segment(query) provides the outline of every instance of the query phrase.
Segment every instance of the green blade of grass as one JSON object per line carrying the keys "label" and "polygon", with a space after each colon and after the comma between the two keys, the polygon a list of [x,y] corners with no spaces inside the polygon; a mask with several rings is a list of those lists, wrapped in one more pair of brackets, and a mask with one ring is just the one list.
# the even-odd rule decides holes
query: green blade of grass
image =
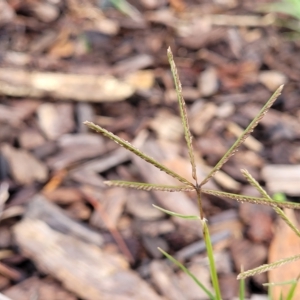
{"label": "green blade of grass", "polygon": [[199,280],[184,266],[177,260],[166,252],[160,248],[157,249],[161,252],[162,252],[165,257],[166,257],[177,266],[184,272],[193,279],[196,284],[206,293],[210,300],[218,300],[214,296]]}
{"label": "green blade of grass", "polygon": [[239,299],[241,300],[245,300],[245,280],[243,279],[240,280],[239,291]]}
{"label": "green blade of grass", "polygon": [[287,263],[293,262],[300,259],[300,255],[296,255],[291,257],[283,259],[280,260],[270,264],[265,264],[256,268],[240,273],[237,278],[238,280],[240,279],[244,279],[250,276],[254,276],[254,275],[258,274],[274,269],[283,265]]}
{"label": "green blade of grass", "polygon": [[185,102],[182,95],[182,89],[178,74],[171,49],[170,50],[170,46],[167,51],[167,53],[175,85],[178,100],[181,118],[184,129],[184,132],[189,154],[191,166],[192,166],[192,176],[195,180],[197,183],[197,179],[196,168],[193,149],[192,144],[192,137],[190,131],[188,122],[186,109],[185,104]]}
{"label": "green blade of grass", "polygon": [[281,85],[270,98],[265,105],[258,114],[252,121],[242,134],[232,146],[225,154],[215,166],[211,171],[204,179],[201,183],[200,185],[202,186],[206,183],[207,183],[210,178],[214,176],[214,175],[228,160],[235,153],[239,147],[251,133],[269,109],[279,96],[280,95],[283,88],[283,85]]}
{"label": "green blade of grass", "polygon": [[200,218],[199,216],[189,215],[184,215],[173,212],[162,208],[153,204],[152,205],[152,206],[165,213],[169,215],[179,217],[184,219],[195,220],[199,220]]}
{"label": "green blade of grass", "polygon": [[297,286],[299,281],[299,277],[300,275],[298,275],[298,276],[295,280],[295,281],[292,285],[287,296],[286,300],[291,300],[295,297],[294,296],[296,289]]}
{"label": "green blade of grass", "polygon": [[203,226],[203,236],[205,243],[208,257],[209,261],[209,265],[211,276],[212,283],[216,294],[216,300],[222,300],[222,299],[219,286],[218,277],[216,267],[213,253],[213,249],[207,224],[205,219],[202,219],[201,222]]}
{"label": "green blade of grass", "polygon": [[120,11],[126,15],[130,17],[135,20],[140,20],[141,18],[141,14],[138,9],[125,0],[110,0],[111,3]]}
{"label": "green blade of grass", "polygon": [[186,186],[174,186],[168,185],[150,184],[138,182],[130,182],[124,181],[114,180],[112,181],[104,181],[105,184],[109,186],[114,186],[128,188],[133,188],[133,189],[149,191],[154,190],[159,191],[174,192],[193,191],[194,189],[193,187],[185,185]]}
{"label": "green blade of grass", "polygon": [[86,125],[97,132],[99,132],[105,136],[109,138],[121,146],[130,151],[144,160],[149,163],[153,165],[162,171],[175,178],[186,185],[193,186],[193,184],[186,179],[169,169],[156,161],[156,160],[142,152],[126,141],[117,136],[103,128],[91,122],[85,120],[84,124]]}

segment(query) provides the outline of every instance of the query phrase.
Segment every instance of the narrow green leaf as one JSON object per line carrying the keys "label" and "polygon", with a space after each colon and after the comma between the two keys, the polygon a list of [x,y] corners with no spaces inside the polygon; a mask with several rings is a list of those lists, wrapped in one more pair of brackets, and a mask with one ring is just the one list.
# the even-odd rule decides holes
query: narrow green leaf
{"label": "narrow green leaf", "polygon": [[153,204],[152,205],[152,206],[169,215],[179,217],[185,219],[194,220],[198,220],[200,219],[199,216],[189,215],[184,215],[173,212],[162,208]]}
{"label": "narrow green leaf", "polygon": [[182,89],[177,70],[171,49],[170,50],[170,46],[167,51],[169,61],[175,85],[178,100],[181,118],[184,129],[185,137],[188,149],[188,151],[192,168],[192,176],[195,180],[197,183],[197,179],[196,168],[193,149],[192,144],[192,138],[189,127],[187,115],[186,111],[185,102],[182,95]]}
{"label": "narrow green leaf", "polygon": [[186,179],[182,177],[166,167],[156,161],[156,160],[145,154],[136,148],[127,141],[124,140],[103,128],[91,122],[85,120],[84,124],[88,126],[90,128],[96,131],[101,133],[105,136],[109,138],[121,146],[130,151],[136,155],[140,157],[147,162],[153,165],[162,171],[175,178],[186,185],[193,186],[193,184]]}
{"label": "narrow green leaf", "polygon": [[139,20],[142,18],[141,15],[141,14],[138,9],[125,0],[110,0],[111,3],[120,11],[126,15],[127,15],[133,19],[135,20]]}
{"label": "narrow green leaf", "polygon": [[238,275],[237,279],[244,279],[250,276],[254,276],[254,275],[258,274],[274,269],[287,263],[293,262],[300,259],[300,255],[296,255],[291,257],[279,260],[279,261],[269,264],[265,264],[259,267],[243,272]]}
{"label": "narrow green leaf", "polygon": [[209,265],[211,276],[212,282],[216,295],[216,299],[218,300],[222,300],[221,294],[219,286],[218,277],[215,262],[213,253],[213,249],[207,224],[205,219],[203,219],[201,220],[203,227],[203,236],[205,243],[208,257],[209,261]]}
{"label": "narrow green leaf", "polygon": [[299,277],[300,276],[298,276],[294,283],[292,285],[286,298],[286,300],[293,300],[297,285],[298,285]]}
{"label": "narrow green leaf", "polygon": [[283,294],[281,290],[280,296],[280,300],[285,300],[283,298]]}
{"label": "narrow green leaf", "polygon": [[177,260],[166,252],[160,248],[157,249],[161,252],[162,252],[164,256],[165,256],[172,262],[177,266],[184,272],[193,279],[196,284],[206,293],[210,300],[217,300],[213,295],[198,279],[184,266]]}
{"label": "narrow green leaf", "polygon": [[200,185],[202,186],[206,183],[207,183],[210,178],[214,176],[214,175],[228,160],[235,153],[239,147],[251,133],[275,101],[279,96],[280,95],[283,88],[282,84],[275,92],[268,101],[258,114],[249,125],[242,134],[232,146],[225,154],[201,183]]}
{"label": "narrow green leaf", "polygon": [[236,200],[237,201],[242,203],[246,202],[255,204],[266,205],[273,207],[278,207],[296,209],[300,209],[300,204],[296,203],[288,202],[282,202],[278,201],[270,200],[266,198],[254,197],[243,195],[228,193],[220,191],[205,189],[201,189],[202,192],[206,194],[215,195],[213,196],[223,197]]}
{"label": "narrow green leaf", "polygon": [[274,199],[272,200],[278,201],[283,201],[281,202],[286,201],[287,201],[286,195],[283,193],[277,192],[279,193],[274,193],[272,197]]}
{"label": "narrow green leaf", "polygon": [[105,184],[109,186],[113,186],[129,188],[133,188],[133,189],[150,191],[152,190],[161,191],[174,192],[193,191],[194,189],[193,187],[185,185],[186,186],[172,186],[166,185],[150,184],[138,182],[131,182],[114,180],[112,181],[104,181]]}
{"label": "narrow green leaf", "polygon": [[239,291],[239,299],[241,300],[245,300],[245,280],[243,279],[240,280]]}

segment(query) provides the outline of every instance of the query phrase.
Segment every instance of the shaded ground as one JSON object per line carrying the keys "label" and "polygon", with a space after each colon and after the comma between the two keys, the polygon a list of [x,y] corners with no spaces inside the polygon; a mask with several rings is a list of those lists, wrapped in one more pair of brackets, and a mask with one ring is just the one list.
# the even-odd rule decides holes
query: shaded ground
{"label": "shaded ground", "polygon": [[[286,83],[283,93],[242,148],[206,187],[258,197],[256,190],[247,183],[239,169],[247,169],[273,195],[277,193],[297,203],[300,195],[300,126],[299,81],[300,77],[299,42],[287,40],[282,29],[273,26],[274,16],[256,12],[261,1],[215,1],[147,0],[132,2],[133,7],[125,7],[126,15],[106,2],[70,0],[26,1],[0,1],[0,141],[1,145],[0,166],[2,220],[0,227],[0,291],[12,299],[205,299],[193,282],[163,258],[157,247],[164,249],[185,263],[206,286],[210,287],[208,268],[198,223],[170,218],[152,207],[153,203],[182,214],[197,214],[195,195],[191,193],[155,193],[104,187],[103,180],[116,179],[174,184],[172,180],[103,137],[88,130],[83,121],[92,121],[138,146],[148,154],[182,175],[191,178],[189,162],[177,106],[177,102],[166,53],[168,46],[172,48],[182,84],[189,117],[199,175],[204,176],[218,161],[279,85]],[[299,253],[300,243],[277,219],[271,208],[204,195],[204,207],[211,229],[223,298],[232,299],[238,295],[237,275],[242,264],[245,270]],[[247,295],[253,299],[255,294],[267,294],[261,283],[272,281],[283,281],[298,276],[299,264],[293,263],[282,271],[256,276],[247,281]],[[300,215],[288,212],[296,221]]]}

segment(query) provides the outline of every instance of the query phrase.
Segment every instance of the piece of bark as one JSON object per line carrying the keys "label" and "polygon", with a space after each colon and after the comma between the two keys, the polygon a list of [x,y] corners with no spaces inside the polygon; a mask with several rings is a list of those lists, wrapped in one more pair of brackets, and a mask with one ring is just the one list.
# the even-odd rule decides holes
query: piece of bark
{"label": "piece of bark", "polygon": [[8,227],[1,226],[3,227],[0,227],[0,247],[1,249],[10,248],[12,245],[12,238],[11,229],[10,231]]}
{"label": "piece of bark", "polygon": [[205,132],[214,116],[215,116],[217,108],[215,104],[213,103],[204,103],[199,101],[194,104],[193,105],[191,109],[190,118],[190,127],[193,132],[198,136],[202,134]]}
{"label": "piece of bark", "polygon": [[131,57],[127,58],[118,62],[113,68],[113,71],[112,69],[113,74],[127,74],[153,65],[154,61],[153,57],[147,54],[141,54]]}
{"label": "piece of bark", "polygon": [[28,257],[34,261],[39,270],[47,274],[50,274],[61,282],[66,288],[85,300],[108,300],[115,299],[124,300],[143,299],[156,300],[161,299],[149,286],[146,282],[142,281],[133,271],[129,270],[126,262],[120,255],[106,253],[95,246],[84,242],[74,237],[60,233],[50,228],[47,224],[40,220],[26,218],[14,227],[14,233],[17,243],[21,250]]}
{"label": "piece of bark", "polygon": [[13,299],[6,297],[4,294],[0,293],[0,300],[13,300]]}
{"label": "piece of bark", "polygon": [[[184,294],[186,300],[203,299],[207,299],[207,294],[201,289],[199,287],[191,278],[191,277],[182,271],[180,271],[177,275],[178,285],[180,289]],[[200,264],[196,262],[188,265],[188,267],[189,271],[209,290],[213,293],[213,290],[210,279],[210,275],[208,267]]]}
{"label": "piece of bark", "polygon": [[254,244],[247,240],[237,240],[232,241],[231,246],[230,244],[230,249],[235,267],[236,270],[240,270],[242,265],[245,271],[258,267],[263,264],[264,264],[267,258],[267,249],[265,245],[261,244]]}
{"label": "piece of bark", "polygon": [[19,137],[19,142],[22,148],[29,150],[33,149],[42,145],[45,143],[45,138],[36,130],[29,129],[22,132]]}
{"label": "piece of bark", "polygon": [[299,186],[300,178],[300,165],[266,165],[262,170],[262,176],[265,181],[269,192],[273,194],[278,192],[285,193],[291,196],[300,196],[300,184]]}
{"label": "piece of bark", "polygon": [[[274,231],[273,224],[273,217],[274,213],[271,207],[248,203],[244,203],[239,206],[239,214],[244,223],[247,225],[247,234],[250,239],[251,240],[256,243],[261,243],[270,241],[272,239]],[[256,195],[256,194],[252,196],[260,197],[260,194]]]}
{"label": "piece of bark", "polygon": [[131,96],[135,91],[133,87],[128,84],[108,75],[98,76],[78,74],[49,73],[35,72],[30,72],[22,70],[16,70],[12,69],[0,68],[0,94],[2,95],[18,97],[28,97],[39,98],[50,97],[59,100],[67,100],[99,102],[121,101]]}
{"label": "piece of bark", "polygon": [[37,299],[50,300],[76,300],[77,298],[72,294],[63,289],[61,286],[52,279],[40,279],[36,277],[31,277],[11,287],[2,292],[7,296],[13,299],[23,300],[27,300],[36,297]]}
{"label": "piece of bark", "polygon": [[[102,196],[96,195],[96,199],[99,199],[99,203],[100,203],[104,213],[106,214],[105,218],[108,218],[111,227],[116,228],[118,221],[122,214],[126,203],[128,198],[128,191],[123,188],[113,187],[115,188],[105,189],[101,195]],[[107,224],[106,224],[97,211],[95,211],[93,216],[91,220],[91,224],[101,228],[105,228]]]}
{"label": "piece of bark", "polygon": [[164,239],[160,237],[142,236],[142,241],[145,249],[152,258],[158,259],[163,257],[163,254],[157,249],[160,248],[168,253],[169,249],[167,242]]}
{"label": "piece of bark", "polygon": [[23,100],[23,101],[19,103],[12,100],[11,99],[10,106],[1,104],[0,107],[0,121],[6,122],[17,128],[23,125],[22,122],[35,112],[37,108],[39,105],[39,103],[35,101],[35,102],[28,100]]}
{"label": "piece of bark", "polygon": [[21,149],[17,149],[7,144],[4,144],[1,149],[2,153],[7,160],[9,164],[10,171],[12,176],[16,181],[17,183],[27,185],[32,184],[34,181],[43,182],[47,179],[48,175],[48,171],[46,167],[42,162],[37,159],[30,153],[26,151]]}
{"label": "piece of bark", "polygon": [[92,213],[90,208],[82,202],[75,202],[73,203],[67,207],[66,213],[72,218],[82,220],[88,220],[90,217]]}
{"label": "piece of bark", "polygon": [[128,199],[129,199],[126,204],[126,211],[138,218],[144,220],[156,220],[163,217],[164,213],[157,209],[153,209],[152,203],[153,204],[155,204],[155,200],[153,199],[153,195],[149,192],[143,191],[131,190],[127,192],[128,194]]}
{"label": "piece of bark", "polygon": [[[194,255],[202,252],[206,250],[206,246],[204,241],[202,240],[190,244],[182,249],[176,253],[175,258],[178,260],[182,261],[186,260],[190,258]],[[229,230],[224,230],[222,231],[211,235],[211,241],[213,245],[221,241],[227,240],[229,241],[231,234]]]}
{"label": "piece of bark", "polygon": [[[92,158],[99,156],[107,151],[107,147],[102,136],[88,133],[86,134],[66,134],[60,137],[58,141],[58,144],[61,150],[55,155],[47,159],[47,163],[51,169],[58,170],[69,166],[81,160]],[[76,151],[73,150],[76,149]]]}
{"label": "piece of bark", "polygon": [[218,76],[215,68],[214,67],[210,67],[205,70],[206,71],[201,72],[201,73],[198,79],[198,88],[200,91],[201,96],[206,97],[207,97],[211,96],[217,92],[219,86],[218,81]]}
{"label": "piece of bark", "polygon": [[235,110],[235,105],[232,103],[226,102],[219,105],[218,106],[216,112],[216,116],[219,118],[223,119],[228,118],[234,114]]}
{"label": "piece of bark", "polygon": [[125,82],[129,84],[135,88],[140,91],[145,91],[150,89],[153,87],[155,80],[155,78],[153,70],[141,70],[129,74],[124,78]]}
{"label": "piece of bark", "polygon": [[287,81],[287,76],[280,72],[278,71],[270,70],[268,71],[263,71],[259,73],[258,78],[259,82],[261,83],[265,86],[272,92],[273,92],[280,86],[286,83]]}
{"label": "piece of bark", "polygon": [[227,274],[224,276],[220,275],[219,278],[219,282],[221,294],[224,300],[225,299],[235,299],[234,297],[238,296],[239,288],[239,281],[235,278],[237,277],[236,274],[232,274]]}
{"label": "piece of bark", "polygon": [[243,224],[239,221],[238,215],[235,209],[230,209],[221,212],[209,218],[209,223],[210,233],[213,234],[223,232],[224,230],[225,229],[230,231],[232,237],[239,238],[243,237],[242,236]]}
{"label": "piece of bark", "polygon": [[172,270],[165,262],[157,260],[155,260],[151,262],[150,269],[151,277],[154,283],[162,294],[169,300],[186,300],[186,298],[183,291],[179,288],[177,279],[175,275]]}
{"label": "piece of bark", "polygon": [[63,233],[68,234],[89,243],[92,243],[96,245],[101,246],[103,242],[102,236],[98,233],[73,220],[66,215],[62,209],[48,201],[42,195],[36,195],[31,201],[29,205],[25,214],[25,218],[36,220],[43,220],[47,225],[56,230]]}
{"label": "piece of bark", "polygon": [[[126,150],[122,148],[119,148],[114,151],[110,153],[106,156],[98,159],[95,159],[80,165],[78,168],[73,169],[70,173],[71,175],[74,173],[80,172],[84,170],[94,172],[101,173],[107,171],[107,170],[127,161],[130,160],[130,153]],[[99,148],[98,152],[99,150],[100,155],[102,154]]]}
{"label": "piece of bark", "polygon": [[4,0],[0,0],[0,24],[1,26],[5,24],[10,23],[15,17],[15,13],[12,7]]}
{"label": "piece of bark", "polygon": [[166,234],[172,232],[174,232],[176,228],[173,222],[169,220],[149,221],[143,221],[137,220],[134,225],[136,229],[136,231],[140,232],[141,235],[156,236]]}
{"label": "piece of bark", "polygon": [[[2,275],[0,275],[0,287],[1,291],[2,291],[10,285],[10,280]],[[0,300],[2,300],[1,296],[0,295]]]}
{"label": "piece of bark", "polygon": [[178,142],[183,136],[183,129],[181,125],[181,121],[180,117],[177,116],[164,109],[160,109],[162,110],[159,110],[156,116],[151,120],[150,125],[151,129],[153,129],[156,133],[160,139],[173,141]]}
{"label": "piece of bark", "polygon": [[49,191],[43,191],[43,193],[47,199],[48,199],[55,203],[60,204],[66,205],[83,200],[83,198],[80,192],[77,188],[69,187],[60,187],[56,189]]}
{"label": "piece of bark", "polygon": [[78,125],[79,130],[77,130],[81,133],[87,133],[89,129],[85,124],[82,123],[86,121],[87,120],[94,121],[95,117],[94,111],[92,105],[89,103],[79,102],[76,106],[76,117]]}
{"label": "piece of bark", "polygon": [[44,133],[49,139],[54,140],[66,133],[70,132],[74,129],[75,125],[73,114],[73,106],[69,103],[44,103],[39,106],[37,113],[40,127]]}

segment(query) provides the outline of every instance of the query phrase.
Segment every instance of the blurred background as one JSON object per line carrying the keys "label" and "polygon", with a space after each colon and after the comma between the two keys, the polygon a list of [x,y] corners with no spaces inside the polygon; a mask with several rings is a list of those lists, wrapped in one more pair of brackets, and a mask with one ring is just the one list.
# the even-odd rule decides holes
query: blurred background
{"label": "blurred background", "polygon": [[[91,121],[120,136],[184,177],[192,178],[172,77],[167,58],[167,47],[171,47],[182,84],[191,129],[199,177],[204,177],[219,160],[272,94],[280,85],[285,84],[283,93],[239,151],[205,187],[253,196],[259,196],[241,174],[240,169],[246,169],[276,198],[298,202],[300,194],[300,108],[299,95],[300,83],[299,37],[300,1],[287,0],[277,3],[273,1],[205,0],[143,0],[139,1],[111,0],[0,0],[0,260],[0,292],[10,299],[73,300],[77,299],[100,300],[154,299],[177,300],[201,300],[207,297],[188,276],[167,261],[156,248],[161,247],[186,265],[208,289],[212,289],[207,261],[199,223],[170,217],[153,208],[152,204],[183,214],[199,214],[194,193],[175,193],[149,192],[106,187],[102,181],[114,179],[165,184],[177,184],[174,180],[99,134],[90,131],[82,122]],[[300,253],[300,239],[277,219],[272,208],[203,195],[204,210],[210,226],[223,298],[231,300],[238,296],[238,282],[236,278],[242,265],[244,270]],[[299,275],[299,262],[246,280],[246,294],[249,299],[267,299],[267,290],[261,283],[288,280]],[[300,221],[299,213],[287,211],[291,220]],[[273,299],[278,299],[282,287],[273,289]]]}

